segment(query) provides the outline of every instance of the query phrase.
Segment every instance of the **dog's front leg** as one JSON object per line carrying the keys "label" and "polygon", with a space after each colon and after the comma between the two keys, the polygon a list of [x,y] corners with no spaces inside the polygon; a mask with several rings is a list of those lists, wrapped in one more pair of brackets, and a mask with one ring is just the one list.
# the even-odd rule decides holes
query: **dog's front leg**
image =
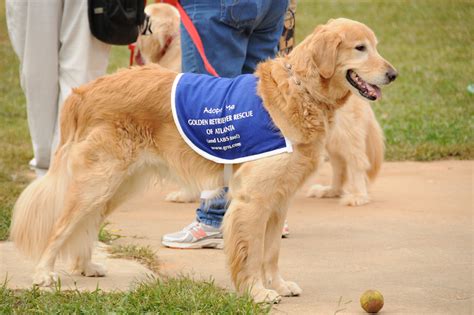
{"label": "dog's front leg", "polygon": [[274,211],[274,212],[268,221],[265,235],[264,256],[264,261],[265,283],[266,287],[270,288],[278,292],[282,296],[297,296],[301,294],[302,290],[296,283],[289,281],[285,281],[281,276],[279,272],[278,262],[279,258],[281,238],[281,233],[288,208],[283,209]]}
{"label": "dog's front leg", "polygon": [[368,194],[367,187],[368,184],[367,171],[370,167],[370,164],[364,151],[360,153],[349,158],[347,164],[347,190],[342,197],[341,202],[344,205],[354,206],[358,206],[366,204],[370,201]]}
{"label": "dog's front leg", "polygon": [[331,198],[340,197],[343,192],[342,188],[347,176],[346,163],[340,155],[336,153],[329,153],[331,166],[332,166],[332,182],[330,186],[326,186],[318,184],[312,185],[308,191],[307,194],[308,197],[326,198]]}
{"label": "dog's front leg", "polygon": [[256,201],[251,202],[247,202],[238,198],[234,198],[226,214],[224,221],[224,246],[233,281],[238,291],[243,292],[248,291],[256,302],[271,302],[278,303],[281,298],[277,291],[265,288],[263,278],[264,241],[265,233],[265,229],[269,216],[269,212],[264,210],[264,206],[258,205]]}

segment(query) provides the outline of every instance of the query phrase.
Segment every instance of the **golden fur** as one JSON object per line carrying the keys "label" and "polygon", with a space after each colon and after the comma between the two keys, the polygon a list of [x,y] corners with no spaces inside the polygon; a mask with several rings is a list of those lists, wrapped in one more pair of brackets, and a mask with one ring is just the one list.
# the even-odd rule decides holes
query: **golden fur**
{"label": "golden fur", "polygon": [[[223,166],[204,159],[187,146],[179,134],[172,118],[170,102],[170,92],[176,73],[156,65],[149,65],[144,67],[136,67],[103,77],[76,89],[66,101],[61,116],[61,141],[50,169],[44,177],[30,184],[21,195],[14,209],[11,236],[19,248],[37,260],[34,283],[48,286],[55,281],[54,264],[59,254],[69,257],[78,271],[91,276],[102,276],[106,273],[103,267],[91,262],[91,250],[101,222],[135,191],[143,188],[150,180],[150,176],[175,178],[195,190],[211,190],[221,186]],[[329,131],[334,122],[335,111],[346,103],[353,89],[344,77],[349,69],[353,69],[369,82],[376,84],[388,84],[387,72],[395,70],[376,52],[376,39],[372,31],[363,24],[345,19],[337,19],[320,26],[288,55],[261,63],[255,73],[260,78],[257,89],[274,123],[293,144],[295,151],[241,164],[235,167],[233,177],[230,182],[230,206],[225,216],[223,225],[225,249],[232,280],[239,292],[249,290],[256,301],[277,301],[280,296],[300,295],[301,290],[295,283],[283,280],[278,269],[278,261],[282,227],[290,199],[311,173],[315,171]],[[362,41],[368,46],[367,53],[361,54],[353,48]]]}
{"label": "golden fur", "polygon": [[367,188],[368,181],[374,181],[382,165],[384,154],[384,141],[383,132],[377,121],[369,103],[353,95],[344,106],[336,111],[334,125],[328,134],[326,148],[332,168],[332,182],[330,186],[315,185],[311,186],[307,193],[308,197],[330,198],[343,196],[340,202],[344,205],[357,206],[370,202]]}

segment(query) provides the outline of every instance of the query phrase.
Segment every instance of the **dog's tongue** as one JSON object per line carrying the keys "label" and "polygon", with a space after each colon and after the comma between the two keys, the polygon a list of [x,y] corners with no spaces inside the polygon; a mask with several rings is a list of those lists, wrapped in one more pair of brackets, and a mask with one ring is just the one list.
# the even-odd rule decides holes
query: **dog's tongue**
{"label": "dog's tongue", "polygon": [[378,100],[382,98],[382,95],[381,90],[378,86],[374,85],[370,85],[371,89],[373,89],[374,93],[375,92],[377,99]]}

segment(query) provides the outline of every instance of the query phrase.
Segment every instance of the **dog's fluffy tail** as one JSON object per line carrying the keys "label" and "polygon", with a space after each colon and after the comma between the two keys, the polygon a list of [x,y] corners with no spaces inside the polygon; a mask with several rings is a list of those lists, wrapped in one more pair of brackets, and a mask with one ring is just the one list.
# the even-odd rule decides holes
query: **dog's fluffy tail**
{"label": "dog's fluffy tail", "polygon": [[367,171],[367,176],[371,181],[375,180],[375,179],[379,172],[384,158],[384,137],[383,132],[371,109],[370,111],[371,116],[368,122],[367,134],[366,143],[366,152],[368,159],[370,163],[370,167]]}
{"label": "dog's fluffy tail", "polygon": [[65,102],[62,114],[61,127],[62,132],[60,145],[56,152],[51,166],[46,175],[33,181],[21,194],[14,207],[10,232],[10,237],[15,243],[18,249],[27,256],[35,260],[38,260],[46,247],[54,225],[64,208],[64,198],[69,187],[70,181],[70,176],[68,170],[68,157],[70,152],[69,148],[76,128],[76,103],[80,100],[80,96],[73,93]]}

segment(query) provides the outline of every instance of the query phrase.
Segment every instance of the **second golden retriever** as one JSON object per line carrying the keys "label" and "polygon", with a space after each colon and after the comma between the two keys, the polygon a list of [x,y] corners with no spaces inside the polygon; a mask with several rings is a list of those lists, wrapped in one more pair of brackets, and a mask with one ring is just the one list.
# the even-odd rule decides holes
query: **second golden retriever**
{"label": "second golden retriever", "polygon": [[329,198],[341,197],[341,205],[360,206],[369,202],[368,185],[369,180],[374,180],[378,173],[382,164],[384,156],[384,140],[383,133],[368,102],[356,96],[351,96],[347,103],[336,111],[333,128],[328,133],[326,148],[332,168],[332,180],[331,185],[325,186],[317,184],[311,186],[307,193],[308,197]]}
{"label": "second golden retriever", "polygon": [[155,63],[174,71],[181,72],[181,58],[180,35],[179,31],[180,19],[179,13],[177,9],[171,5],[164,3],[154,3],[146,6],[145,11],[150,20],[150,34],[140,35],[137,40],[137,46],[145,64]]}
{"label": "second golden retriever", "polygon": [[[105,276],[105,267],[91,261],[91,253],[101,222],[134,192],[148,184],[151,177],[174,177],[196,190],[211,190],[222,185],[223,164],[217,164],[198,155],[181,137],[173,119],[171,107],[171,88],[178,73],[153,65],[121,71],[101,78],[74,90],[64,105],[61,117],[61,140],[51,167],[46,175],[30,184],[21,194],[14,208],[11,231],[11,237],[19,248],[37,260],[33,282],[46,287],[55,281],[54,265],[57,258],[61,256],[69,258],[77,271],[87,276]],[[257,91],[274,124],[293,145],[293,152],[280,154],[237,165],[230,183],[231,204],[224,218],[224,237],[225,251],[233,283],[239,292],[249,291],[256,301],[278,301],[281,296],[299,295],[302,291],[296,283],[284,280],[279,271],[278,264],[282,227],[290,199],[307,178],[315,171],[329,131],[334,122],[335,111],[346,103],[352,92],[374,101],[381,96],[379,85],[388,84],[396,78],[396,71],[377,51],[377,40],[373,32],[363,24],[345,19],[336,19],[318,27],[286,57],[280,57],[261,63],[255,74],[259,78]]]}

